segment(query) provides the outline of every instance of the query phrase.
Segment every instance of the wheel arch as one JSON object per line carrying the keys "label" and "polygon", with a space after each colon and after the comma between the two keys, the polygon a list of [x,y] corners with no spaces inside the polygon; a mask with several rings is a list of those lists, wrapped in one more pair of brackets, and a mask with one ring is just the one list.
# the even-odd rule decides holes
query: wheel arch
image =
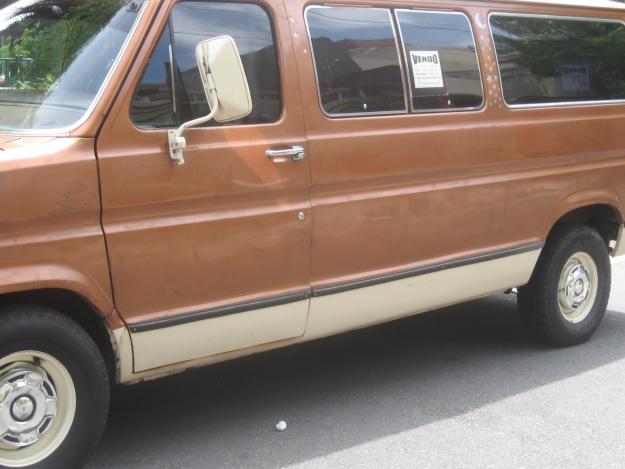
{"label": "wheel arch", "polygon": [[0,315],[2,310],[16,304],[26,304],[44,307],[51,309],[58,313],[71,319],[81,326],[94,341],[101,353],[106,364],[111,382],[117,381],[119,374],[119,353],[116,340],[105,316],[89,300],[79,293],[69,290],[58,288],[42,288],[31,290],[19,291],[0,294]]}
{"label": "wheel arch", "polygon": [[559,205],[550,219],[552,222],[545,227],[546,239],[549,239],[555,228],[563,224],[580,224],[592,227],[597,230],[604,240],[609,248],[613,249],[618,239],[621,228],[623,224],[623,217],[619,208],[620,206],[619,200],[615,197],[606,197],[605,195],[599,199],[596,194],[591,194],[577,195],[574,200],[568,199]]}

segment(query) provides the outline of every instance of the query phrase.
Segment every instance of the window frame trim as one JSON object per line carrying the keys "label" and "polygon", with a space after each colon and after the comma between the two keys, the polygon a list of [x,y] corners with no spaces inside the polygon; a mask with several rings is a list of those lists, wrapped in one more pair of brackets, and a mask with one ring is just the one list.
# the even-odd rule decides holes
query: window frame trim
{"label": "window frame trim", "polygon": [[[179,111],[179,100],[180,87],[182,83],[179,79],[177,62],[175,50],[176,50],[175,33],[172,15],[175,4],[173,8],[169,11],[166,24],[160,34],[162,35],[166,27],[169,31],[169,46],[171,65],[170,63],[171,71],[170,73],[172,82],[171,90],[172,96],[172,109],[176,123],[176,128],[182,124]],[[137,90],[141,83],[143,76],[137,86]],[[158,42],[152,52],[153,54],[158,44]],[[168,127],[156,127],[159,128],[170,128]],[[148,63],[151,59],[151,55]]]}
{"label": "window frame trim", "polygon": [[569,101],[551,102],[549,103],[511,104],[507,102],[504,91],[502,74],[491,22],[492,16],[508,17],[550,19],[589,22],[609,23],[620,24],[625,28],[625,20],[579,16],[544,14],[491,11],[488,15],[488,26],[497,64],[497,71],[500,87],[500,95],[506,108],[513,110],[571,107],[613,105],[620,105],[625,104],[625,99],[607,100],[589,100]]}
{"label": "window frame trim", "polygon": [[[275,121],[258,123],[240,123],[214,126],[208,125],[197,126],[193,129],[234,129],[255,126],[274,126],[279,124],[284,120],[287,111],[286,88],[282,45],[279,38],[278,25],[274,11],[268,7],[263,0],[196,0],[203,3],[234,3],[255,5],[261,8],[267,15],[271,27],[274,46],[276,50],[276,61],[278,70],[279,86],[281,101],[280,113]],[[149,61],[166,27],[170,26],[170,46],[175,47],[175,33],[172,18],[173,11],[176,5],[185,2],[194,2],[194,0],[174,0],[165,12],[166,18],[160,29],[156,24],[152,26],[158,29],[156,42],[150,49],[148,59],[140,71],[139,78],[133,90],[128,111],[128,118],[134,129],[144,132],[161,132],[177,128],[183,122],[176,113],[177,124],[173,127],[167,126],[158,127],[139,124],[132,119],[132,99],[141,84],[146,65]],[[178,91],[175,89],[174,100],[178,100]],[[175,51],[172,50],[174,62],[177,63]],[[175,70],[174,75],[178,75]]]}
{"label": "window frame trim", "polygon": [[[455,10],[434,10],[411,8],[396,8],[394,11],[395,20],[399,31],[402,53],[404,57],[406,69],[406,75],[408,79],[408,92],[410,96],[409,102],[410,106],[410,114],[422,114],[445,113],[455,112],[478,111],[484,109],[486,102],[486,98],[484,86],[479,48],[476,38],[475,32],[471,18],[466,12]],[[475,49],[475,55],[477,63],[480,84],[482,95],[482,100],[479,106],[456,108],[432,109],[421,109],[415,110],[413,107],[413,91],[412,82],[408,74],[409,60],[406,51],[404,39],[400,21],[397,12],[417,12],[453,15],[458,15],[462,16],[467,20]]]}
{"label": "window frame trim", "polygon": [[[128,109],[127,110],[127,116],[133,128],[145,132],[158,131],[179,128],[179,123],[176,100],[177,100],[177,92],[175,84],[176,79],[175,65],[175,60],[173,48],[173,28],[169,13],[163,26],[158,32],[157,38],[154,46],[150,49],[150,53],[148,59],[140,70],[139,78],[135,87],[133,88]],[[172,86],[169,87],[172,94],[172,112],[176,122],[173,126],[162,126],[146,125],[139,123],[134,119],[133,110],[133,105],[138,91],[143,82],[145,73],[164,33],[166,28],[169,28],[169,50],[171,54],[171,70],[168,74]]]}
{"label": "window frame trim", "polygon": [[[314,75],[317,91],[317,98],[321,112],[327,117],[331,119],[336,119],[360,117],[375,116],[397,116],[410,115],[410,104],[408,101],[405,66],[399,37],[392,8],[386,7],[367,6],[346,4],[324,5],[313,4],[307,6],[304,10],[304,18],[312,60]],[[322,102],[318,71],[310,30],[308,18],[308,12],[312,9],[329,9],[332,8],[345,8],[387,11],[395,42],[397,57],[401,75],[401,81],[404,98],[404,110],[363,112],[349,113],[330,113],[326,111]]]}

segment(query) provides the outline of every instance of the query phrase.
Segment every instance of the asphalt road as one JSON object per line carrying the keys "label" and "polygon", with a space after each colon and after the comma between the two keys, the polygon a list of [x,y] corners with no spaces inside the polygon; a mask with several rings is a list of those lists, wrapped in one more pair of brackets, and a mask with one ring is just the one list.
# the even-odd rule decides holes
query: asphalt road
{"label": "asphalt road", "polygon": [[[591,342],[571,349],[546,349],[527,338],[517,317],[515,300],[507,295],[493,297],[353,333],[242,359],[158,381],[115,389],[108,431],[89,468],[343,468],[625,468],[625,259],[614,265],[612,300],[605,320]],[[288,430],[280,434],[273,427],[281,419],[287,420]]]}

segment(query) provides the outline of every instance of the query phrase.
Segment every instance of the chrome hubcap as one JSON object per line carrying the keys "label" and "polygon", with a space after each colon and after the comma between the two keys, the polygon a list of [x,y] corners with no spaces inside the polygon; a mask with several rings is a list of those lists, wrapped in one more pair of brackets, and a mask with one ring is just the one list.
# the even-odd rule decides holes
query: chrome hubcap
{"label": "chrome hubcap", "polygon": [[0,382],[0,442],[12,447],[21,448],[34,444],[42,437],[51,426],[56,416],[57,410],[57,398],[54,386],[43,371],[25,368],[13,370],[2,378]]}
{"label": "chrome hubcap", "polygon": [[16,398],[12,405],[11,409],[11,413],[14,419],[20,422],[24,422],[32,418],[35,410],[35,402],[31,397],[27,396],[21,396]]}
{"label": "chrome hubcap", "polygon": [[564,295],[564,300],[569,309],[573,310],[577,310],[580,306],[587,298],[591,288],[591,282],[587,271],[583,265],[577,264],[569,267],[565,273],[566,281]]}
{"label": "chrome hubcap", "polygon": [[70,432],[76,411],[76,391],[72,377],[66,367],[56,358],[44,352],[33,350],[22,350],[0,358],[0,467],[16,468],[29,467],[41,463],[59,448]]}
{"label": "chrome hubcap", "polygon": [[577,323],[583,321],[589,314],[594,304],[597,293],[598,276],[596,264],[592,258],[586,253],[580,252],[570,257],[568,261],[566,262],[560,278],[558,295],[560,310],[566,320],[573,323]]}

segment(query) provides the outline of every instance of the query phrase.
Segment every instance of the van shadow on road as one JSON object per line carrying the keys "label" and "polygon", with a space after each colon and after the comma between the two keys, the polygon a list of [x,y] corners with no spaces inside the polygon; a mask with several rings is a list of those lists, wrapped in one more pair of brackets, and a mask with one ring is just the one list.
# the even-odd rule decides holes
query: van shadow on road
{"label": "van shadow on road", "polygon": [[[303,461],[457,415],[549,383],[571,377],[623,358],[625,354],[625,314],[609,312],[603,324],[590,343],[575,348],[554,350],[540,346],[527,338],[517,317],[514,297],[500,295],[348,334],[245,358],[161,380],[115,390],[108,430],[89,468],[278,467]],[[288,431],[280,434],[274,430],[275,423],[282,419],[288,420]]]}

